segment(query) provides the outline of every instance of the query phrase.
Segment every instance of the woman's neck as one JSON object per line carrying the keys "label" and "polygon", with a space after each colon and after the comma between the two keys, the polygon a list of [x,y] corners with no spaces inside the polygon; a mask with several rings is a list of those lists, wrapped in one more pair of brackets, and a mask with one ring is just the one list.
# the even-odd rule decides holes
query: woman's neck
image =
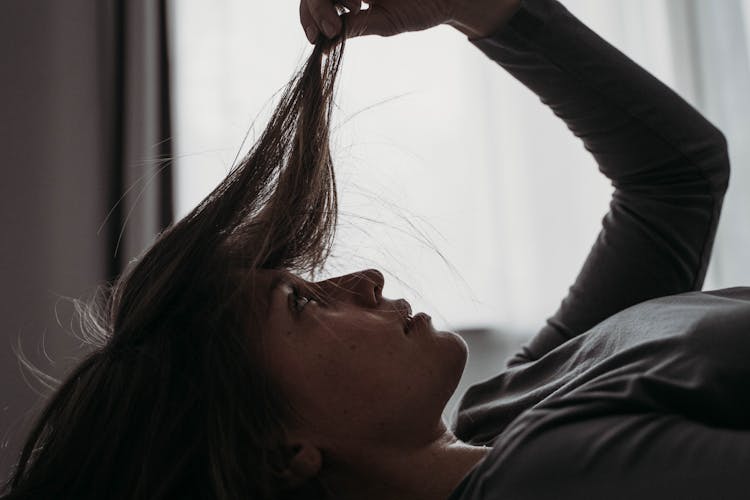
{"label": "woman's neck", "polygon": [[364,446],[337,459],[329,459],[325,467],[329,470],[320,476],[325,486],[333,493],[335,499],[380,500],[396,499],[401,500],[445,500],[474,466],[490,452],[491,448],[466,444],[457,439],[451,432],[446,430],[444,434],[426,445],[412,448],[396,447],[387,448]]}

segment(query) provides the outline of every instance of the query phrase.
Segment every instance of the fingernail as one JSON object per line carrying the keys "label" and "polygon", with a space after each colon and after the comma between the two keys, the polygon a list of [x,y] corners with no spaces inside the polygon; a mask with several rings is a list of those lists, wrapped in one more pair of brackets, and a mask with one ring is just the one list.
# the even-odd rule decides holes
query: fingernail
{"label": "fingernail", "polygon": [[312,26],[308,26],[305,31],[308,39],[310,43],[315,43],[317,36],[316,30]]}
{"label": "fingernail", "polygon": [[322,28],[325,33],[328,37],[328,38],[332,38],[336,35],[334,28],[328,21],[324,20],[322,22]]}

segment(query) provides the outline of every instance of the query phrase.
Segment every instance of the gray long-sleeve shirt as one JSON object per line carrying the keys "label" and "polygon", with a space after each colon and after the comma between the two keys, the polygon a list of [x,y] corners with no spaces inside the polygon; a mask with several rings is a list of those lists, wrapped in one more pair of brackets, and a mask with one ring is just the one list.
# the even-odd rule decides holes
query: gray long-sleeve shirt
{"label": "gray long-sleeve shirt", "polygon": [[615,189],[603,227],[577,279],[558,310],[500,374],[468,389],[458,408],[454,434],[468,443],[492,445],[492,451],[468,473],[449,500],[512,499],[750,499],[750,286],[700,293],[705,275],[730,174],[726,141],[722,133],[675,93],[597,35],[554,0],[523,0],[520,10],[498,32],[471,42],[540,97],[583,143]]}

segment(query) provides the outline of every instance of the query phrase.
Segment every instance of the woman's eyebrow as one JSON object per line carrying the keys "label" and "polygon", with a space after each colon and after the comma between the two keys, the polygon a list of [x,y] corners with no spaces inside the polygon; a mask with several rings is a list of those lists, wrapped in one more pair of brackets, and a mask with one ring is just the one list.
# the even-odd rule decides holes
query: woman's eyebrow
{"label": "woman's eyebrow", "polygon": [[274,293],[278,288],[288,283],[289,283],[288,278],[282,274],[278,274],[270,281],[266,290],[266,296],[265,300],[266,304],[266,314],[269,313],[273,305],[275,296]]}
{"label": "woman's eyebrow", "polygon": [[275,290],[279,287],[288,282],[288,279],[282,274],[277,274],[271,281],[268,288],[268,295],[272,295]]}

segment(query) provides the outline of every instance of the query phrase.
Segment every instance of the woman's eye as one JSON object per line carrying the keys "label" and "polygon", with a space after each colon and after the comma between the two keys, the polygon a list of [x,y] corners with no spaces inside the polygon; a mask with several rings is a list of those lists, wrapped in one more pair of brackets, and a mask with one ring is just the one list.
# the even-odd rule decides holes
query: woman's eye
{"label": "woman's eye", "polygon": [[300,294],[299,288],[295,286],[292,288],[293,294],[293,299],[294,307],[297,311],[301,311],[304,307],[311,299],[308,298],[301,295]]}

